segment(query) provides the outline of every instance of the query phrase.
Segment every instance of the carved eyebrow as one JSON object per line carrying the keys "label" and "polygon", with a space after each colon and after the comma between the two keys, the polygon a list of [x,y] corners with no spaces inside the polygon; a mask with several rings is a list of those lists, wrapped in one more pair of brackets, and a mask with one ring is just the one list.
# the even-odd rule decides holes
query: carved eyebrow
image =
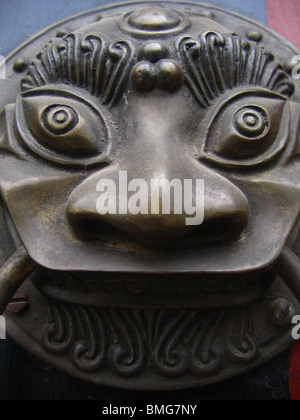
{"label": "carved eyebrow", "polygon": [[[183,67],[185,71],[185,79],[199,103],[205,108],[212,105],[214,99],[229,89],[241,86],[259,86],[289,97],[294,93],[294,85],[288,75],[274,59],[273,54],[254,43],[246,40],[237,35],[223,35],[217,32],[205,32],[197,39],[190,37],[184,37],[178,40],[177,46]],[[133,65],[134,58],[133,49],[127,41],[118,41],[107,47],[99,36],[91,35],[71,34],[62,39],[54,39],[46,45],[31,65],[25,78],[21,83],[22,92],[50,84],[68,84],[87,89],[93,95],[99,97],[104,104],[113,105],[120,96],[129,79],[130,69]]]}
{"label": "carved eyebrow", "polygon": [[294,85],[289,77],[280,64],[275,61],[272,53],[252,42],[245,40],[237,35],[228,35],[224,36],[216,32],[205,32],[197,39],[190,37],[181,38],[178,43],[178,47],[180,56],[186,71],[185,78],[187,83],[202,106],[206,108],[212,104],[213,99],[219,96],[229,89],[233,89],[240,86],[259,86],[288,97],[292,95],[294,91]]}
{"label": "carved eyebrow", "polygon": [[126,83],[130,72],[126,69],[131,66],[132,58],[132,49],[129,43],[124,41],[115,42],[106,48],[101,38],[91,35],[87,36],[83,36],[79,34],[71,34],[62,39],[55,39],[48,43],[37,57],[32,63],[25,78],[21,83],[22,92],[50,84],[69,84],[86,89],[93,95],[99,97],[104,104],[111,105],[119,98]]}

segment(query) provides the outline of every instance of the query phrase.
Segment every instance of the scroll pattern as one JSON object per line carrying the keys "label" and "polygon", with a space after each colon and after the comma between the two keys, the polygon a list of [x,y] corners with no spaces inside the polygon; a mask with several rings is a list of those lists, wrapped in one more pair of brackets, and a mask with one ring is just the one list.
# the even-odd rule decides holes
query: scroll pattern
{"label": "scroll pattern", "polygon": [[258,86],[283,95],[289,96],[293,94],[294,90],[294,85],[282,67],[276,62],[273,54],[262,47],[254,43],[243,39],[237,35],[225,36],[219,33],[210,31],[204,33],[197,39],[190,37],[183,37],[178,42],[178,47],[181,60],[186,71],[185,79],[201,106],[206,108],[212,104],[214,99],[224,93],[226,90],[235,88],[243,85],[247,87]]}
{"label": "scroll pattern", "polygon": [[54,303],[49,305],[49,319],[42,332],[42,342],[45,349],[52,354],[66,355],[71,353],[74,365],[82,371],[87,372],[93,372],[100,371],[102,367],[108,363],[117,373],[123,376],[137,375],[150,366],[157,374],[167,377],[177,377],[186,374],[193,374],[197,376],[210,376],[222,369],[225,360],[229,357],[237,363],[250,363],[257,357],[257,346],[253,334],[253,316],[250,308],[245,307],[239,308],[207,310],[124,310],[118,309],[102,310],[86,306]]}
{"label": "scroll pattern", "polygon": [[65,84],[74,86],[85,89],[95,96],[100,98],[104,104],[110,105],[114,103],[119,97],[123,88],[126,83],[130,73],[129,69],[132,59],[132,49],[129,43],[124,41],[115,42],[107,47],[100,37],[90,35],[85,37],[79,34],[71,34],[62,39],[55,39],[48,43],[32,63],[25,78],[21,83],[22,90],[25,91],[51,84]]}

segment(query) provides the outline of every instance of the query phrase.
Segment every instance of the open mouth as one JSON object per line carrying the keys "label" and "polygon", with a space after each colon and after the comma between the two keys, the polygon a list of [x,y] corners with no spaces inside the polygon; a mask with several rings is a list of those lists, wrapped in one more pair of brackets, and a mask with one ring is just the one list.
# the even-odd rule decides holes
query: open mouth
{"label": "open mouth", "polygon": [[175,274],[115,273],[75,272],[67,273],[49,270],[38,269],[33,277],[35,285],[41,293],[48,300],[60,302],[76,303],[106,308],[110,307],[129,308],[147,308],[151,309],[174,308],[202,308],[231,306],[249,303],[259,299],[275,278],[276,274],[274,270],[269,270],[263,273],[243,273],[239,275],[222,275]]}

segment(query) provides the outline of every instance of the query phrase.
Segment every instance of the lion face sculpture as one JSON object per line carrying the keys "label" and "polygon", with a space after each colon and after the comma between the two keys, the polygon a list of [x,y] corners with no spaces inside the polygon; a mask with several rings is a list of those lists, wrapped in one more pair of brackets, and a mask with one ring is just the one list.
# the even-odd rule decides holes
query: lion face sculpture
{"label": "lion face sculpture", "polygon": [[[287,243],[292,244],[297,235],[300,205],[299,148],[300,104],[293,100],[294,86],[288,74],[273,55],[263,47],[236,34],[210,17],[195,13],[152,5],[121,14],[113,14],[48,43],[33,61],[21,83],[21,90],[13,104],[7,104],[1,115],[0,184],[2,197],[18,236],[31,257],[44,274],[33,281],[43,295],[56,301],[90,306],[150,309],[223,307],[254,302],[265,292],[277,275],[271,270]],[[103,178],[117,182],[122,171],[127,173],[129,179],[203,179],[205,187],[204,222],[198,226],[185,225],[186,214],[118,214],[100,215],[96,207],[98,197],[97,184]]]}

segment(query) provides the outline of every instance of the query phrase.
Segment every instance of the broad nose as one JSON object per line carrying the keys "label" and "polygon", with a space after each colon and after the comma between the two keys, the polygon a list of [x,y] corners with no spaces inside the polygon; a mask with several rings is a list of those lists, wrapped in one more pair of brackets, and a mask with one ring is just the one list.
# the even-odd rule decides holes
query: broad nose
{"label": "broad nose", "polygon": [[[147,246],[156,247],[175,245],[186,235],[191,235],[200,242],[219,240],[228,240],[241,234],[248,222],[249,214],[248,203],[244,194],[233,184],[225,178],[208,168],[192,160],[177,172],[173,165],[173,170],[163,168],[159,170],[147,169],[145,164],[138,173],[133,173],[130,168],[121,170],[119,165],[104,170],[91,176],[75,189],[68,200],[67,213],[71,225],[75,229],[91,233],[99,239],[110,231],[114,235],[115,229]],[[196,186],[196,179],[204,181],[204,219],[200,225],[187,223],[187,219],[197,217],[184,207],[184,200],[185,192],[183,187],[182,194],[182,211],[176,211],[176,197],[172,188],[168,197],[164,197],[164,190],[160,188],[151,193],[151,181],[159,179],[161,173],[170,182],[175,179],[180,181],[184,187],[184,180],[194,180],[193,186]],[[120,173],[126,174],[128,183],[133,180],[142,178],[148,188],[146,200],[145,195],[133,198],[134,192],[128,193],[126,205],[124,209],[124,192],[127,187],[124,177],[120,178]],[[110,212],[99,212],[99,198],[106,207],[110,206]],[[137,211],[132,211],[129,200],[133,200],[138,207]],[[169,209],[164,208],[163,204],[171,198]],[[193,201],[196,205],[196,192],[194,187],[193,192]],[[98,187],[103,184],[107,185],[106,189]],[[121,178],[124,185],[119,185]],[[123,194],[121,203],[121,189]]]}

